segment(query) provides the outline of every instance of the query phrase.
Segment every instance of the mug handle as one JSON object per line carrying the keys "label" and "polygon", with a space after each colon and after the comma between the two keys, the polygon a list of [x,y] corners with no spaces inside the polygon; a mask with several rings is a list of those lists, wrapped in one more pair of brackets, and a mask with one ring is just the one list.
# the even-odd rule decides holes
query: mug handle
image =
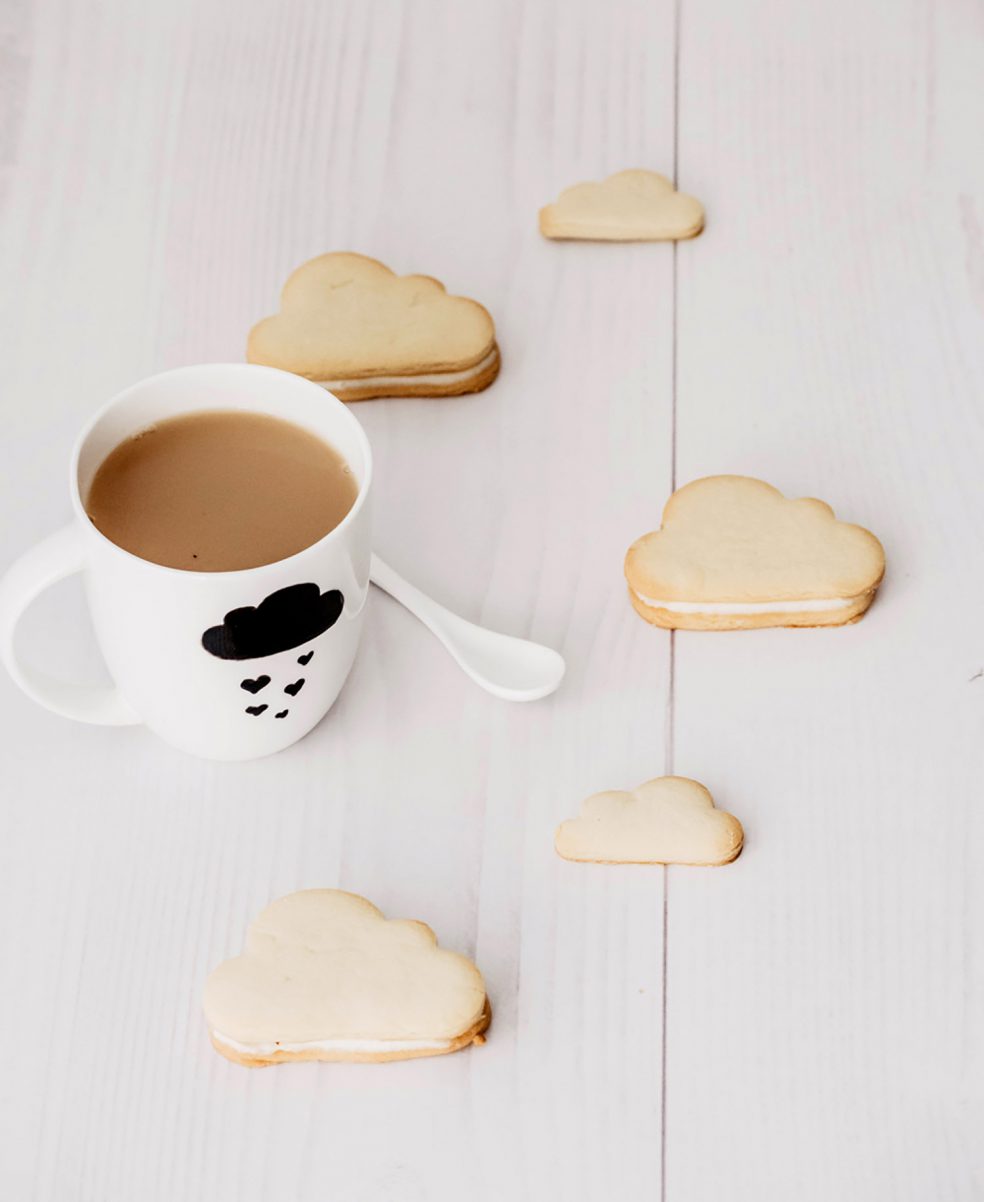
{"label": "mug handle", "polygon": [[68,718],[100,725],[134,725],[141,721],[115,687],[77,685],[56,680],[24,664],[17,655],[14,644],[16,629],[22,615],[39,594],[59,581],[82,570],[84,566],[83,546],[77,527],[71,524],[49,536],[18,559],[0,581],[0,658],[13,679],[26,694],[45,708]]}

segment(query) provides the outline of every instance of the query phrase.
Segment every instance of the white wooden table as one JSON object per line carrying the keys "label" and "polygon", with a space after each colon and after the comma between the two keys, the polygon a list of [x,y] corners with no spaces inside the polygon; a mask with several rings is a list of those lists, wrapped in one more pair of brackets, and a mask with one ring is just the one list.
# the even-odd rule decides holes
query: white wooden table
{"label": "white wooden table", "polygon": [[[81,728],[41,712],[0,679],[0,1198],[64,1201],[553,1202],[975,1202],[984,1196],[984,675],[984,10],[974,0],[427,2],[204,0],[7,0],[0,14],[2,253],[0,502],[3,564],[65,519],[67,450],[88,412],[128,382],[171,365],[242,358],[247,327],[270,309],[289,269],[324,249],[357,249],[481,299],[496,317],[505,366],[490,392],[462,400],[370,402],[357,408],[378,457],[378,548],[395,566],[469,617],[557,645],[570,660],[566,686],[548,702],[514,707],[481,695],[408,615],[377,594],[361,659],[336,710],[304,743],[272,760],[228,767],[189,760],[140,731]],[[207,1043],[199,1002],[208,968],[239,949],[247,921],[273,896],[316,884],[362,891],[393,915],[422,918],[483,968],[496,1011],[489,1044],[454,1057],[386,1066],[305,1066],[249,1073],[217,1058]],[[628,542],[655,525],[672,484],[723,470],[763,476],[790,494],[818,495],[883,538],[890,571],[872,614],[848,630],[667,635],[640,622],[625,599],[620,563]],[[746,852],[727,870],[581,868],[553,855],[552,830],[588,793],[669,772],[697,776],[746,823]],[[670,172],[707,203],[707,232],[680,247],[550,244],[538,237],[535,211],[564,185],[636,164]],[[37,660],[66,674],[99,675],[79,592],[66,586],[37,607],[25,625]]]}

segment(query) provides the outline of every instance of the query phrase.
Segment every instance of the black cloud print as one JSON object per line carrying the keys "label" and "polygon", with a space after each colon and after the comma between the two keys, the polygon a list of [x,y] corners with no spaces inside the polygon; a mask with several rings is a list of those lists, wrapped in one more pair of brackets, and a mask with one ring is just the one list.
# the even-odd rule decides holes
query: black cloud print
{"label": "black cloud print", "polygon": [[316,583],[304,583],[286,587],[269,595],[257,606],[242,607],[228,612],[222,625],[214,626],[205,631],[202,637],[202,645],[209,654],[225,660],[246,660],[264,657],[297,647],[316,638],[335,624],[343,610],[344,598],[339,589],[322,593]]}

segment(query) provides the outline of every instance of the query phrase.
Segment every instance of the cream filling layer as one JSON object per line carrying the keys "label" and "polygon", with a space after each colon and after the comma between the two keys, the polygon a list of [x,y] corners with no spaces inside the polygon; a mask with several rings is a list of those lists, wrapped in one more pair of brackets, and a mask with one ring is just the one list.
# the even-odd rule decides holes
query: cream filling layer
{"label": "cream filling layer", "polygon": [[314,1052],[344,1052],[374,1054],[383,1054],[388,1052],[441,1051],[450,1047],[452,1040],[402,1040],[332,1039],[295,1043],[283,1042],[244,1044],[213,1029],[211,1033],[214,1040],[239,1055],[256,1056],[272,1056],[279,1052],[299,1053]]}
{"label": "cream filling layer", "polygon": [[314,381],[329,391],[337,389],[363,387],[383,388],[411,383],[429,385],[456,384],[469,381],[484,373],[500,354],[496,345],[481,361],[464,370],[434,373],[359,377],[331,380],[320,380]]}
{"label": "cream filling layer", "polygon": [[653,599],[633,589],[634,595],[647,606],[677,613],[692,614],[749,615],[776,613],[820,612],[848,608],[858,602],[864,594],[848,598],[806,599],[795,601],[755,602],[750,603],[734,602],[690,602]]}

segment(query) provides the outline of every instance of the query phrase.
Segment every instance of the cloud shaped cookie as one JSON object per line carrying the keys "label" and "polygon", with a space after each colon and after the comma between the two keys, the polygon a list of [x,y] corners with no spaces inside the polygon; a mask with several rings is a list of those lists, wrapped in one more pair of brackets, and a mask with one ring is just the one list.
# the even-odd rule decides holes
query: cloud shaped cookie
{"label": "cloud shaped cookie", "polygon": [[596,794],[583,802],[579,816],[562,823],[556,832],[556,850],[563,858],[575,861],[614,863],[721,865],[736,859],[743,845],[743,829],[737,817],[717,809],[706,787],[688,778],[671,776],[654,779],[631,791],[613,791]]}
{"label": "cloud shaped cookie", "polygon": [[293,893],[272,903],[249,927],[244,954],[223,963],[211,973],[205,985],[204,1011],[214,1047],[228,1058],[250,1066],[300,1060],[374,1061],[412,1058],[456,1051],[481,1039],[491,1015],[481,974],[467,958],[440,948],[431,929],[419,921],[387,920],[377,908],[360,896],[334,889],[316,889]]}
{"label": "cloud shaped cookie", "polygon": [[885,571],[884,551],[878,539],[866,529],[837,520],[830,506],[813,498],[789,499],[767,483],[746,476],[704,477],[681,488],[667,501],[660,529],[637,540],[626,554],[625,569],[632,605],[648,622],[668,628],[735,629],[756,627],[841,625],[858,619],[871,604]]}
{"label": "cloud shaped cookie", "polygon": [[475,392],[488,386],[500,370],[493,320],[485,308],[474,300],[448,294],[439,280],[420,275],[398,276],[378,260],[354,253],[338,252],[319,256],[296,268],[283,287],[280,312],[259,322],[248,335],[247,361],[281,368],[317,382],[345,401],[404,395],[438,396]]}
{"label": "cloud shaped cookie", "polygon": [[541,233],[548,238],[615,241],[681,240],[698,235],[704,226],[704,210],[699,200],[676,190],[671,180],[655,172],[642,169],[630,169],[615,174],[600,182],[590,181],[573,185],[562,192],[556,202],[549,204],[540,210],[539,221]]}

